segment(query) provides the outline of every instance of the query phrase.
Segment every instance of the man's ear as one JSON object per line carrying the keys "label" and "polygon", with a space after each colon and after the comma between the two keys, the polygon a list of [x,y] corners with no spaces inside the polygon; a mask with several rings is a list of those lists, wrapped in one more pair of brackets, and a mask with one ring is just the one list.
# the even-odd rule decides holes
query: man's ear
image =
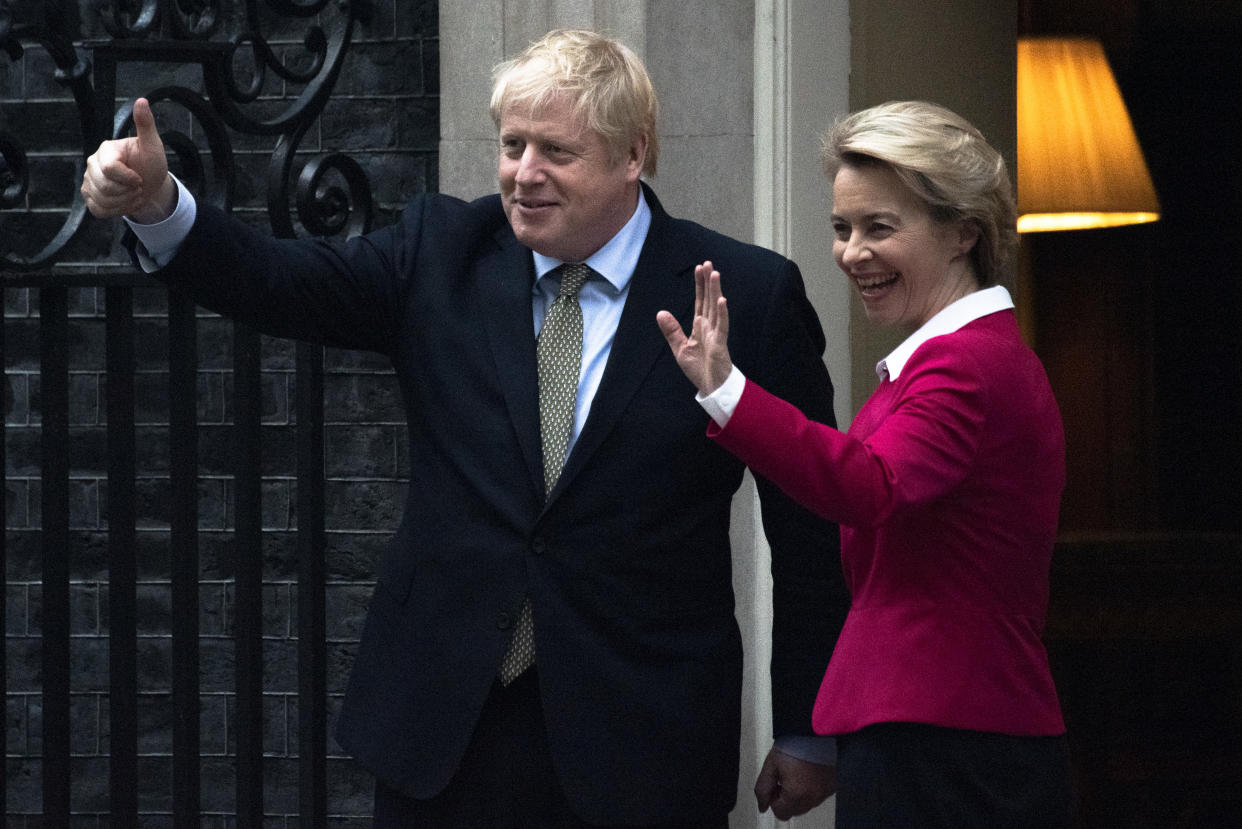
{"label": "man's ear", "polygon": [[645,167],[645,161],[648,144],[648,137],[644,134],[635,139],[630,145],[625,160],[630,179],[637,182],[642,174]]}

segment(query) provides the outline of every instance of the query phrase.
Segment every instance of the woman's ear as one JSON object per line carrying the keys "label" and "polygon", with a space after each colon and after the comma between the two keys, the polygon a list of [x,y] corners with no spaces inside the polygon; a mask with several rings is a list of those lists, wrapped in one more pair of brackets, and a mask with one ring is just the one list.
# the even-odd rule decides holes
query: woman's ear
{"label": "woman's ear", "polygon": [[959,221],[958,230],[958,242],[959,254],[965,254],[971,251],[981,236],[981,232],[978,223],[972,219],[963,219]]}

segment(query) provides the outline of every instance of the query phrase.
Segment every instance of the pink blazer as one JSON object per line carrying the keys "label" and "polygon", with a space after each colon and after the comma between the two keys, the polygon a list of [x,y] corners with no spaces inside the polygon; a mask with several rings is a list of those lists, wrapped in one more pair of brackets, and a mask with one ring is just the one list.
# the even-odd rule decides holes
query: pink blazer
{"label": "pink blazer", "polygon": [[932,338],[915,350],[896,380],[883,380],[845,433],[807,419],[796,408],[749,382],[726,428],[709,427],[709,435],[805,506],[841,524],[841,556],[853,603],[823,680],[813,712],[813,726],[819,734],[846,734],[879,722],[913,722],[1018,735],[1055,735],[1065,731],[1041,636],[1048,602],[1049,569],[1065,476],[1062,419],[1041,364],[1022,341],[1014,314],[1008,309],[981,317],[952,333]]}

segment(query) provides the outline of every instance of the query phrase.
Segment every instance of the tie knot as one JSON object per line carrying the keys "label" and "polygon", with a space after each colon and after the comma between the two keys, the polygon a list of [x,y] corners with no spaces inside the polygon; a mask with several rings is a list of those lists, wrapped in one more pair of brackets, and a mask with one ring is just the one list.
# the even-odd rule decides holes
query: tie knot
{"label": "tie knot", "polygon": [[561,279],[558,297],[574,298],[591,275],[592,269],[584,263],[565,263],[560,267]]}

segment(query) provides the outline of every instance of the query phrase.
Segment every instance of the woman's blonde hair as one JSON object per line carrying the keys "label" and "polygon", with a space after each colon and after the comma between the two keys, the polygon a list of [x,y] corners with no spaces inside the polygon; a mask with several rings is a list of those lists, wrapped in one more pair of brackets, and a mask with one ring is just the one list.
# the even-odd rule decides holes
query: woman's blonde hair
{"label": "woman's blonde hair", "polygon": [[649,176],[655,176],[658,156],[657,120],[659,107],[656,94],[642,61],[625,45],[594,32],[583,30],[554,30],[531,45],[518,57],[500,64],[494,69],[490,113],[498,129],[505,110],[515,106],[530,110],[537,109],[561,93],[570,95],[574,112],[583,119],[588,127],[603,136],[614,162],[624,158],[633,142],[641,137],[647,139],[643,173]]}
{"label": "woman's blonde hair", "polygon": [[825,174],[831,182],[842,166],[882,165],[892,170],[927,206],[934,219],[944,222],[963,220],[976,224],[980,236],[971,253],[979,286],[995,285],[1017,247],[1016,210],[1004,159],[969,122],[942,106],[922,101],[896,101],[861,110],[837,121],[822,137],[820,157]]}

